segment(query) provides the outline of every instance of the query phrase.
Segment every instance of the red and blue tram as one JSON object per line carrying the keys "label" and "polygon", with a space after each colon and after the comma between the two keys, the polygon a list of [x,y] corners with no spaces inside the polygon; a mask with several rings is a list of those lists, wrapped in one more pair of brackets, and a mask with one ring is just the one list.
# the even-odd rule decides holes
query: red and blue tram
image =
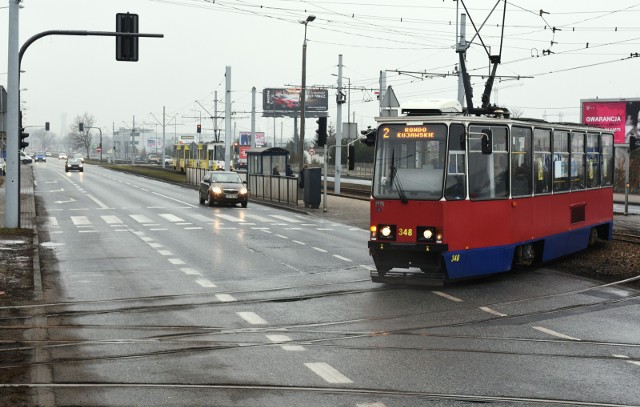
{"label": "red and blue tram", "polygon": [[371,274],[372,281],[413,283],[430,280],[449,281],[509,271],[516,265],[529,265],[535,261],[548,261],[586,248],[599,238],[608,240],[612,238],[614,157],[613,134],[596,128],[578,125],[509,118],[496,114],[491,117],[463,115],[456,101],[443,110],[418,106],[403,108],[400,117],[379,117],[375,145],[375,164],[370,205],[370,238],[368,246],[376,268]]}

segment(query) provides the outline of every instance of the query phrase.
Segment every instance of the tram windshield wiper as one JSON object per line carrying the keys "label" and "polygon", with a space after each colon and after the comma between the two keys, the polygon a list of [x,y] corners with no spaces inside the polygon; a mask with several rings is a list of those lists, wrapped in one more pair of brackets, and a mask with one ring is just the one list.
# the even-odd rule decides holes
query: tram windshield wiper
{"label": "tram windshield wiper", "polygon": [[395,161],[394,157],[395,153],[395,150],[393,150],[391,159],[390,172],[390,183],[395,186],[401,201],[403,204],[407,204],[408,202],[405,192],[400,181],[399,177],[397,177],[397,168],[395,165]]}

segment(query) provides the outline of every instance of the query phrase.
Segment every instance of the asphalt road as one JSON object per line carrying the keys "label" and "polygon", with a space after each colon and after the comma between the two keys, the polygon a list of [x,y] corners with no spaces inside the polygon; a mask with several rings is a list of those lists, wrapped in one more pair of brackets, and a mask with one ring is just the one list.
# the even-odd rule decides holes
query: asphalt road
{"label": "asphalt road", "polygon": [[637,292],[541,268],[433,289],[394,287],[369,282],[368,231],[323,217],[292,212],[251,202],[247,208],[198,206],[197,191],[88,165],[84,173],[65,173],[62,164],[54,161],[35,166],[36,194],[44,203],[46,214],[40,213],[40,241],[54,259],[43,264],[48,305],[42,317],[46,340],[33,344],[41,353],[41,386],[34,386],[40,405],[267,406],[376,406],[467,405],[471,403],[550,405],[640,405],[640,388],[636,385],[640,369],[640,303]]}

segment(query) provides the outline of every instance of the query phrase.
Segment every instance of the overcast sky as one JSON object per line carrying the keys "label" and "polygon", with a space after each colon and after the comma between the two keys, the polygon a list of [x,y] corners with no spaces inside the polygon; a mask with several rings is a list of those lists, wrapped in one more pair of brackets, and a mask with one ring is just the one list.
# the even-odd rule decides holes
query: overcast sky
{"label": "overcast sky", "polygon": [[[418,99],[457,98],[456,77],[424,77],[416,72],[452,74],[459,59],[454,49],[456,30],[456,2],[452,0],[260,0],[24,0],[20,12],[20,45],[36,33],[48,30],[76,30],[115,31],[115,13],[126,12],[139,14],[140,32],[165,34],[163,39],[140,38],[138,62],[116,62],[114,37],[88,37],[48,36],[30,46],[22,61],[21,85],[28,126],[51,122],[51,131],[61,134],[76,116],[86,112],[94,116],[97,124],[108,135],[113,127],[130,126],[133,119],[155,130],[156,118],[162,122],[162,107],[166,105],[167,119],[175,117],[166,133],[193,133],[202,114],[204,134],[212,134],[213,122],[205,117],[214,111],[214,93],[218,91],[220,117],[224,112],[225,66],[231,66],[233,126],[237,131],[250,131],[251,87],[257,87],[257,111],[262,111],[262,89],[300,85],[304,26],[298,22],[313,14],[317,19],[308,25],[307,85],[335,86],[339,53],[343,55],[344,76],[350,78],[352,88],[350,108],[360,128],[375,124],[380,71],[387,71],[387,79],[401,103]],[[502,60],[497,75],[531,77],[522,79],[496,81],[491,101],[522,112],[525,116],[578,122],[580,100],[591,98],[640,98],[640,58],[629,58],[631,53],[640,53],[640,2],[624,0],[596,1],[509,0],[507,7]],[[8,0],[0,2],[0,85],[7,86]],[[482,41],[498,54],[503,5],[501,1],[481,31]],[[476,36],[466,58],[472,75],[488,73],[488,57]],[[466,0],[470,16],[478,26],[483,23],[498,0]],[[293,128],[292,118],[275,119],[276,141],[291,139]],[[257,131],[265,131],[269,141],[273,140],[274,119],[258,116]],[[474,76],[474,104],[479,107],[485,79]],[[329,123],[336,124],[335,90],[329,89]],[[315,120],[307,120],[307,135],[314,133]],[[467,20],[467,39],[473,37],[474,29]],[[346,122],[347,108],[344,104],[343,118]]]}

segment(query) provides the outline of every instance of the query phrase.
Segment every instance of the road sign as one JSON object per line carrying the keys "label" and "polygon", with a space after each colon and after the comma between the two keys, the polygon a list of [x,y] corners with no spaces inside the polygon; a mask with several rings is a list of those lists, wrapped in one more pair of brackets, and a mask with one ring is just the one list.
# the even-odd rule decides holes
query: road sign
{"label": "road sign", "polygon": [[102,151],[100,147],[97,147],[96,150],[97,153],[100,153]]}

